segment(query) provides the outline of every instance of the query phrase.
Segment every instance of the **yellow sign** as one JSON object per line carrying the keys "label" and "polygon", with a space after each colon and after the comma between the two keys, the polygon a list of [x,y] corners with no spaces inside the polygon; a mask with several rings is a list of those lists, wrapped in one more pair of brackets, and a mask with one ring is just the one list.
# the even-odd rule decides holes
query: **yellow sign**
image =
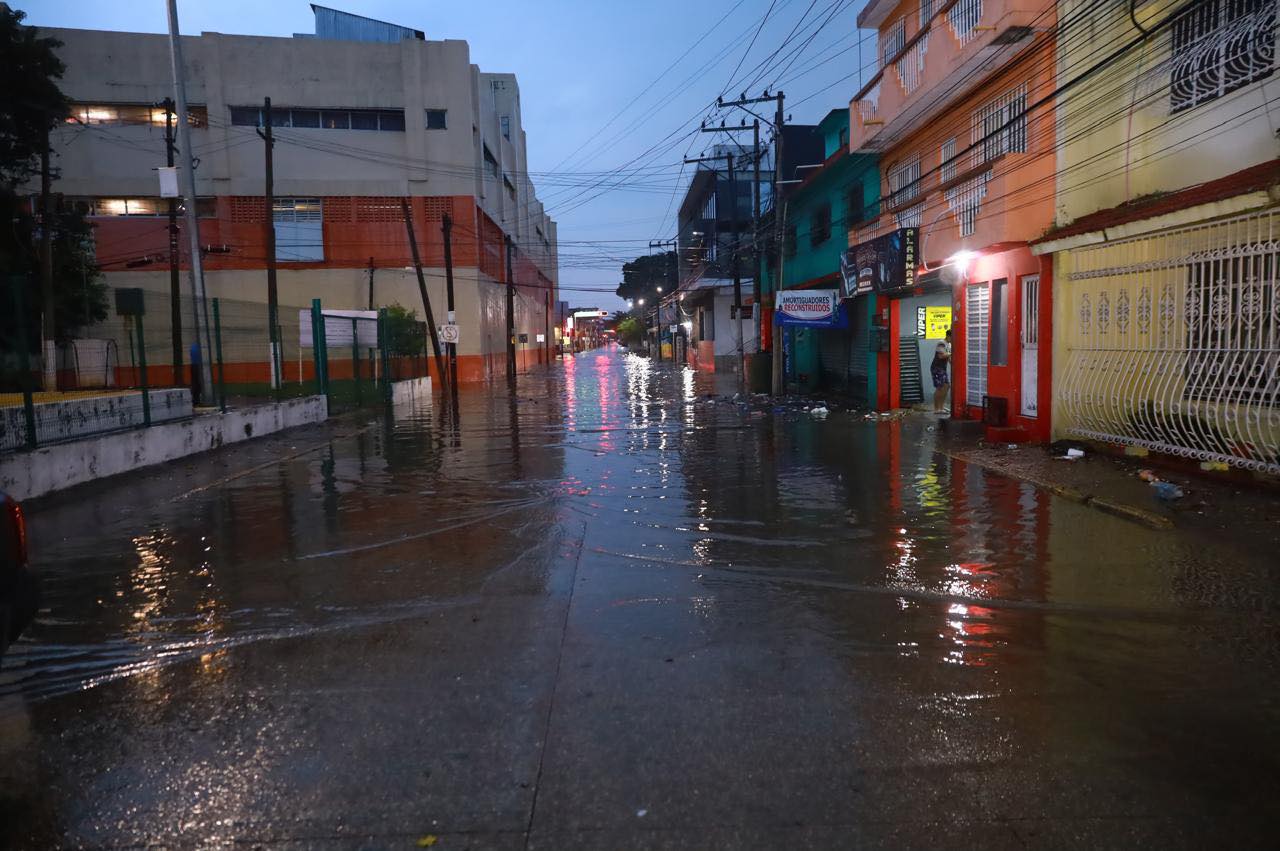
{"label": "yellow sign", "polygon": [[935,307],[930,305],[926,309],[926,340],[939,340],[944,339],[947,331],[951,328],[952,320],[952,309],[948,306]]}

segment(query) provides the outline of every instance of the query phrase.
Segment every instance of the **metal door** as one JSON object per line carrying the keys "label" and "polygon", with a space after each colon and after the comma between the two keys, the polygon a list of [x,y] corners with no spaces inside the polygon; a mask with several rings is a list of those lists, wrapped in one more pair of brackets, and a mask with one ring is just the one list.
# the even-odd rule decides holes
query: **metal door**
{"label": "metal door", "polygon": [[1038,409],[1038,345],[1039,275],[1033,275],[1022,278],[1021,329],[1021,414],[1026,417],[1036,417]]}
{"label": "metal door", "polygon": [[983,405],[983,397],[987,394],[989,330],[990,316],[990,286],[986,282],[968,287],[966,297],[966,403],[975,407]]}

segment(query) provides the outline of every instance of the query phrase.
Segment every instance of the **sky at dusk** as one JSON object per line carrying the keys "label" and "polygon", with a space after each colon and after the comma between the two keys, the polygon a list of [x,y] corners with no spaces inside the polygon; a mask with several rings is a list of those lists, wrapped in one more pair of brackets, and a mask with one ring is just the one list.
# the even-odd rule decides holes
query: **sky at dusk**
{"label": "sky at dusk", "polygon": [[[518,76],[531,173],[539,196],[559,226],[562,297],[575,306],[622,307],[614,294],[622,263],[648,251],[648,241],[674,237],[676,211],[691,169],[680,162],[724,137],[696,132],[701,118],[737,123],[744,113],[715,113],[715,98],[782,87],[792,123],[814,123],[833,108],[842,108],[874,69],[874,33],[857,31],[855,17],[867,0],[723,0],[699,4],[662,0],[647,3],[587,2],[573,0],[495,0],[485,3],[338,0],[324,5],[422,30],[428,39],[463,39],[469,42],[472,62],[488,72],[513,72]],[[285,36],[313,31],[313,15],[306,0],[179,0],[181,31]],[[164,0],[25,0],[16,0],[32,25],[149,32],[167,32]]]}

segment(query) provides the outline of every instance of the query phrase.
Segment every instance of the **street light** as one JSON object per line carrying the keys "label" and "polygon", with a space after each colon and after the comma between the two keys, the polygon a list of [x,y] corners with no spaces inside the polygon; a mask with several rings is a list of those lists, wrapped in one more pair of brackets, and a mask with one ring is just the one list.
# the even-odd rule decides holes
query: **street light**
{"label": "street light", "polygon": [[658,293],[662,293],[664,289],[660,286],[656,286],[656,290]]}
{"label": "street light", "polygon": [[646,301],[642,298],[637,301],[639,306],[643,307]]}

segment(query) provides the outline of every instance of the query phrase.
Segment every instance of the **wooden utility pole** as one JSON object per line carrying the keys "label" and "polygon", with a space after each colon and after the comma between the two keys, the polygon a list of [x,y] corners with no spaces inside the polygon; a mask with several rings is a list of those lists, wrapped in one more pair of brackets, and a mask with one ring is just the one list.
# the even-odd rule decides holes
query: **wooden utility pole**
{"label": "wooden utility pole", "polygon": [[264,236],[266,259],[268,316],[271,365],[271,387],[277,390],[281,385],[281,362],[278,335],[278,298],[276,256],[276,240],[274,224],[273,128],[271,110],[271,98],[265,97],[262,114],[262,128],[257,132],[264,141],[264,173],[265,177],[264,196],[265,215]]}
{"label": "wooden utility pole", "polygon": [[40,259],[42,303],[42,371],[44,379],[44,390],[56,390],[56,326],[54,308],[53,270],[52,255],[53,206],[51,188],[50,145],[50,130],[46,121],[43,146],[41,150],[41,205],[40,220],[41,224]]}
{"label": "wooden utility pole", "polygon": [[[167,202],[168,233],[169,241],[170,313],[172,350],[172,360],[175,383],[182,383],[182,371],[184,359],[181,319],[179,230],[177,222],[178,203],[176,198],[169,198]],[[165,115],[166,164],[170,167],[174,167],[176,153],[173,99],[166,97],[162,103]]]}
{"label": "wooden utility pole", "polygon": [[449,391],[449,379],[441,351],[439,338],[421,264],[408,199],[401,197],[401,207],[421,298],[423,305],[437,370],[444,390]]}
{"label": "wooden utility pole", "polygon": [[509,381],[514,381],[516,377],[516,343],[514,319],[514,290],[513,259],[514,245],[508,234],[506,238],[506,261],[507,271],[506,296],[507,365],[507,373]]}
{"label": "wooden utility pole", "polygon": [[744,344],[742,318],[742,291],[739,258],[739,246],[741,239],[738,203],[737,183],[734,168],[734,157],[731,152],[726,155],[727,165],[727,177],[729,185],[729,200],[731,211],[731,223],[732,249],[730,255],[732,267],[734,302],[733,310],[736,318],[737,340],[737,366],[740,376],[740,390],[744,396],[746,392]]}
{"label": "wooden utility pole", "polygon": [[761,321],[762,317],[762,260],[759,244],[759,233],[761,214],[761,158],[759,129],[760,123],[758,118],[753,121],[753,207],[752,230],[753,312],[755,335],[758,351],[762,351]]}
{"label": "wooden utility pole", "polygon": [[[446,278],[447,324],[456,325],[455,298],[451,238],[452,221],[450,214],[444,213],[442,219],[442,230]],[[447,342],[448,357],[450,401],[456,414],[458,402],[457,342]]]}
{"label": "wooden utility pole", "polygon": [[[772,194],[775,218],[776,268],[773,291],[780,291],[783,285],[782,281],[785,235],[784,205],[781,195],[783,159],[784,101],[785,95],[780,89],[776,94],[776,113],[774,126],[775,138],[773,162],[773,183]],[[769,350],[772,354],[772,392],[779,395],[782,391],[783,371],[782,359],[784,355],[776,344],[776,331],[780,328],[775,321],[770,331],[771,344]]]}

